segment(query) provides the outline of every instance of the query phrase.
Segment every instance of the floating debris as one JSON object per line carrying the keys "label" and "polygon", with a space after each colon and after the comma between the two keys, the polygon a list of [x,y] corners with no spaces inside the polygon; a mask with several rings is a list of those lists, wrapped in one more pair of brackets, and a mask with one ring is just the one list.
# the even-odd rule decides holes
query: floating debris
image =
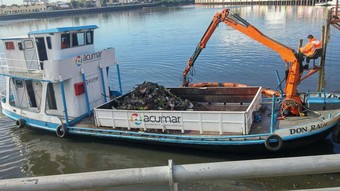
{"label": "floating debris", "polygon": [[194,105],[187,99],[183,100],[170,92],[169,90],[162,86],[156,83],[148,82],[144,82],[143,84],[139,85],[131,92],[125,96],[118,100],[118,104],[117,109],[128,110],[184,110],[191,109]]}

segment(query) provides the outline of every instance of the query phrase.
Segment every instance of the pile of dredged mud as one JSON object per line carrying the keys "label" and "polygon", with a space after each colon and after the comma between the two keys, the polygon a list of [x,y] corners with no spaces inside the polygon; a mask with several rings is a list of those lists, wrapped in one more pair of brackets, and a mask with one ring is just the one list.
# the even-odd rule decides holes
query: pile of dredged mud
{"label": "pile of dredged mud", "polygon": [[186,99],[184,100],[171,93],[170,91],[163,86],[159,85],[156,83],[148,82],[144,82],[144,83],[135,87],[133,91],[128,94],[117,100],[118,101],[118,105],[117,109],[126,110],[185,110],[190,109],[194,106],[190,101]]}

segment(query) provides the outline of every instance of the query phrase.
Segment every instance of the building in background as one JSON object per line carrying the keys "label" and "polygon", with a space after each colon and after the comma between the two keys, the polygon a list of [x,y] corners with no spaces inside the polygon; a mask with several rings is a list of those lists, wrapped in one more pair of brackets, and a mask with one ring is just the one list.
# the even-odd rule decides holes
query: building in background
{"label": "building in background", "polygon": [[23,5],[27,5],[38,4],[45,4],[45,6],[48,2],[49,4],[49,0],[23,0]]}
{"label": "building in background", "polygon": [[47,9],[47,5],[45,4],[33,4],[29,5],[24,5],[18,6],[20,5],[6,6],[1,6],[0,9],[0,13],[1,15],[8,14],[17,14],[33,12],[46,11]]}

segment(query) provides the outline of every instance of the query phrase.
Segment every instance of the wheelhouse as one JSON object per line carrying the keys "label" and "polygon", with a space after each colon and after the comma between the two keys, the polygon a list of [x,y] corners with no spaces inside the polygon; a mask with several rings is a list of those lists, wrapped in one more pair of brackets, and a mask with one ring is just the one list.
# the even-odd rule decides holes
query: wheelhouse
{"label": "wheelhouse", "polygon": [[104,50],[96,51],[94,44],[94,30],[99,27],[93,25],[86,26],[66,27],[35,31],[29,32],[27,36],[2,39],[4,50],[4,54],[1,55],[1,66],[0,73],[6,77],[6,86],[7,90],[2,101],[3,107],[15,112],[11,115],[21,115],[23,111],[28,114],[30,118],[42,119],[52,121],[53,115],[58,117],[54,121],[62,120],[66,124],[71,123],[73,119],[80,118],[91,113],[94,107],[107,101],[109,96],[108,79],[109,66],[116,63],[115,56],[115,49],[109,48]]}

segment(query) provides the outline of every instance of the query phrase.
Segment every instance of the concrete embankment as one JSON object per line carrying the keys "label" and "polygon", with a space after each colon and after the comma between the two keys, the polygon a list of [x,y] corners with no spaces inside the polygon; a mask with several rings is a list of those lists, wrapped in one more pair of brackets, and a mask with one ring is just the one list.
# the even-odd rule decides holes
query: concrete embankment
{"label": "concrete embankment", "polygon": [[315,5],[315,3],[325,2],[325,0],[195,0],[195,3],[198,4],[215,4],[234,5],[278,5]]}
{"label": "concrete embankment", "polygon": [[158,3],[152,3],[148,4],[141,4],[121,5],[104,7],[88,8],[77,9],[57,10],[51,11],[37,12],[20,14],[2,15],[0,15],[0,21],[16,20],[29,19],[34,19],[51,17],[68,16],[79,14],[87,14],[98,13],[114,11],[122,10],[137,9],[145,7],[151,7],[159,5]]}

